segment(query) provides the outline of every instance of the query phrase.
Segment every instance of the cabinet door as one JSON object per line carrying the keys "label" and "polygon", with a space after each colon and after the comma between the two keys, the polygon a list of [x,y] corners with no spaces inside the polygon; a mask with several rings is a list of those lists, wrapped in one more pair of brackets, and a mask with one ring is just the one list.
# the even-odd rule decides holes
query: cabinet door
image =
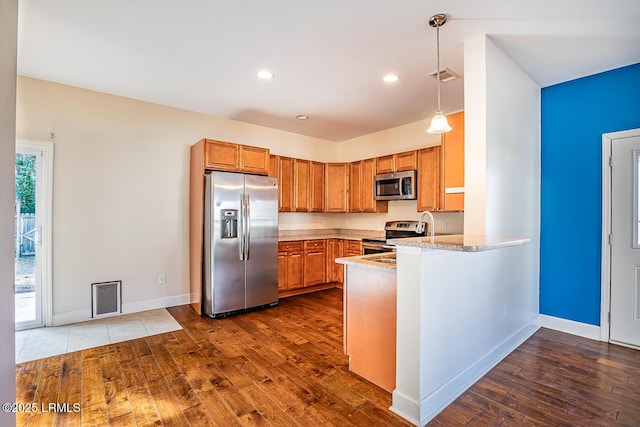
{"label": "cabinet door", "polygon": [[239,149],[238,145],[220,141],[210,140],[206,140],[205,151],[205,168],[210,170],[233,171],[237,171],[238,159],[238,153]]}
{"label": "cabinet door", "polygon": [[353,162],[349,164],[349,212],[362,212],[361,189],[361,162],[359,161],[357,162]]}
{"label": "cabinet door", "polygon": [[278,178],[279,188],[279,210],[282,212],[293,212],[293,184],[294,176],[293,169],[294,159],[287,157],[280,156],[279,159]]}
{"label": "cabinet door", "polygon": [[311,250],[305,251],[304,266],[304,287],[327,283],[326,282],[325,274],[326,268],[326,252],[324,248],[317,250]]}
{"label": "cabinet door", "polygon": [[287,259],[288,255],[287,252],[278,252],[278,290],[287,290],[287,285],[288,268]]}
{"label": "cabinet door", "polygon": [[348,163],[327,163],[325,167],[325,212],[347,212],[348,206],[348,181],[349,177],[348,168]]}
{"label": "cabinet door", "polygon": [[377,165],[376,174],[394,173],[395,169],[394,155],[388,155],[386,156],[382,156],[377,158]]}
{"label": "cabinet door", "polygon": [[307,212],[309,209],[309,189],[310,167],[310,163],[308,160],[294,159],[294,177],[293,181],[294,187],[293,191],[294,195],[294,211],[299,212]]}
{"label": "cabinet door", "polygon": [[448,115],[447,118],[452,128],[450,132],[442,134],[442,153],[444,200],[444,204],[443,209],[449,211],[464,210],[464,111],[459,113]]}
{"label": "cabinet door", "polygon": [[378,202],[375,200],[374,187],[374,178],[376,174],[376,159],[368,159],[360,162],[360,183],[359,187],[360,191],[361,212],[388,212],[388,202]]}
{"label": "cabinet door", "polygon": [[327,251],[327,282],[332,283],[338,283],[342,284],[344,282],[343,277],[344,266],[335,262],[335,259],[343,257],[343,239],[328,239],[327,242],[328,246]]}
{"label": "cabinet door", "polygon": [[304,285],[304,260],[302,251],[298,251],[296,252],[289,252],[287,258],[287,289],[293,289],[302,288]]}
{"label": "cabinet door", "polygon": [[273,155],[268,156],[270,157],[269,173],[268,175],[269,177],[278,178],[278,172],[279,174],[278,167],[278,162],[279,156]]}
{"label": "cabinet door", "polygon": [[326,254],[326,279],[328,283],[335,282],[335,272],[333,268],[334,261],[336,257],[337,241],[339,239],[327,239]]}
{"label": "cabinet door", "polygon": [[418,171],[417,176],[418,182],[417,189],[418,193],[417,198],[417,211],[433,211],[440,209],[440,166],[441,146],[422,149],[418,151]]}
{"label": "cabinet door", "polygon": [[395,171],[397,172],[415,170],[417,169],[417,150],[395,154]]}
{"label": "cabinet door", "polygon": [[325,163],[313,162],[311,164],[311,170],[309,186],[310,207],[310,211],[315,212],[323,212],[324,208],[324,189],[325,181],[324,177],[325,173]]}
{"label": "cabinet door", "polygon": [[238,169],[245,173],[267,175],[269,171],[269,166],[270,162],[269,155],[269,150],[264,148],[248,146],[239,146],[239,160]]}

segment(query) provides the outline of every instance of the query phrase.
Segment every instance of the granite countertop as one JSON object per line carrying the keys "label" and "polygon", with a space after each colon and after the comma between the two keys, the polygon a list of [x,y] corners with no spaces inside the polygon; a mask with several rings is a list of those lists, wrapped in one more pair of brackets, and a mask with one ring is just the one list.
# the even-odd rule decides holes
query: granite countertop
{"label": "granite countertop", "polygon": [[280,242],[304,240],[322,239],[337,238],[342,239],[361,240],[364,238],[372,238],[385,239],[385,231],[349,229],[304,229],[302,230],[279,230],[278,239]]}
{"label": "granite countertop", "polygon": [[[388,252],[386,253],[381,253],[358,256],[354,256],[341,258],[336,258],[335,262],[344,265],[349,265],[383,271],[396,273],[396,264],[395,262],[396,256],[395,252]],[[386,262],[383,260],[389,260]]]}
{"label": "granite countertop", "polygon": [[405,246],[454,251],[472,252],[476,252],[497,249],[510,246],[528,244],[532,240],[525,238],[511,238],[476,235],[460,234],[454,235],[443,235],[432,237],[407,238],[399,239],[389,239],[388,242],[400,246]]}

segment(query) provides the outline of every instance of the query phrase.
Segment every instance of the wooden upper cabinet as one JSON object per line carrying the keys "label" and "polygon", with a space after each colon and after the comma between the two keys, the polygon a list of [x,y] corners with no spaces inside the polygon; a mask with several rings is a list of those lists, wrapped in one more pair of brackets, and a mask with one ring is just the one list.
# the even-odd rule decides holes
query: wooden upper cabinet
{"label": "wooden upper cabinet", "polygon": [[418,181],[417,186],[417,211],[433,211],[440,210],[441,204],[441,170],[440,166],[441,162],[441,146],[422,149],[417,152],[418,169],[417,176]]}
{"label": "wooden upper cabinet", "polygon": [[417,170],[417,150],[410,151],[379,157],[376,160],[376,174],[382,174],[413,170]]}
{"label": "wooden upper cabinet", "polygon": [[239,148],[239,171],[245,173],[267,175],[269,171],[270,161],[268,149],[256,147],[240,145]]}
{"label": "wooden upper cabinet", "polygon": [[325,164],[318,162],[311,162],[309,185],[309,211],[314,212],[324,212],[324,201],[325,193],[324,189],[325,181],[324,177],[325,175]]}
{"label": "wooden upper cabinet", "polygon": [[294,195],[293,191],[294,187],[294,159],[289,157],[279,156],[278,161],[278,173],[279,195],[279,211],[284,212],[290,212],[294,211]]}
{"label": "wooden upper cabinet", "polygon": [[362,212],[362,205],[360,197],[361,193],[360,190],[361,184],[360,180],[361,176],[361,162],[351,162],[349,165],[349,212]]}
{"label": "wooden upper cabinet", "polygon": [[205,168],[209,169],[227,171],[236,171],[239,165],[238,156],[238,145],[232,143],[210,140],[206,140],[205,147]]}
{"label": "wooden upper cabinet", "polygon": [[388,155],[386,156],[382,156],[377,158],[377,169],[376,173],[379,174],[393,173],[395,170],[394,155]]}
{"label": "wooden upper cabinet", "polygon": [[360,172],[360,199],[362,212],[382,213],[388,211],[388,201],[376,201],[374,187],[375,185],[374,178],[376,174],[376,159],[368,159],[360,162],[361,163]]}
{"label": "wooden upper cabinet", "polygon": [[464,210],[464,111],[447,116],[449,123],[453,129],[449,132],[442,134],[442,154],[443,176],[443,209],[449,211],[459,211]]}
{"label": "wooden upper cabinet", "polygon": [[205,169],[267,175],[269,171],[270,160],[269,155],[269,150],[264,148],[240,145],[228,142],[209,140],[205,140]]}
{"label": "wooden upper cabinet", "polygon": [[309,209],[310,200],[309,199],[310,166],[310,161],[298,159],[294,159],[294,175],[293,182],[294,190],[293,188],[294,198],[294,212],[307,212]]}
{"label": "wooden upper cabinet", "polygon": [[349,212],[388,212],[388,202],[384,201],[376,201],[374,191],[374,178],[376,174],[376,164],[378,159],[374,158],[350,163],[349,192],[350,190],[349,203]]}
{"label": "wooden upper cabinet", "polygon": [[416,149],[411,151],[399,153],[394,155],[395,159],[395,171],[398,172],[404,171],[417,170],[417,153]]}
{"label": "wooden upper cabinet", "polygon": [[279,156],[275,155],[270,155],[270,159],[269,170],[268,176],[271,177],[278,178],[279,169],[278,166]]}
{"label": "wooden upper cabinet", "polygon": [[349,163],[327,163],[325,166],[325,212],[347,212],[348,210]]}

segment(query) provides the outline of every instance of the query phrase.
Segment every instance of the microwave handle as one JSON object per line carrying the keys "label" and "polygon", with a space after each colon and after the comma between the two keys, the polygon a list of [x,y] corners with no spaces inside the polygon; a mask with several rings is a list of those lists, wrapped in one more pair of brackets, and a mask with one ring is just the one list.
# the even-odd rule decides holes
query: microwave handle
{"label": "microwave handle", "polygon": [[[400,178],[400,195],[403,196],[412,195],[410,194],[405,193],[405,186],[404,184],[405,180],[411,179],[407,177],[403,177],[405,178]],[[411,187],[409,184],[408,188],[410,189]]]}

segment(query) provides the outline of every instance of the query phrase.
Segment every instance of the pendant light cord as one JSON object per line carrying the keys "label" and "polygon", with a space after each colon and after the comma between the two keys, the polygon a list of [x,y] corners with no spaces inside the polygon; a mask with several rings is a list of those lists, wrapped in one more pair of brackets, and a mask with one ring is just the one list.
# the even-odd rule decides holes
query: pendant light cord
{"label": "pendant light cord", "polygon": [[440,62],[439,35],[439,30],[440,26],[438,23],[436,27],[437,33],[437,73],[436,71],[437,79],[437,114],[441,114],[440,99]]}

